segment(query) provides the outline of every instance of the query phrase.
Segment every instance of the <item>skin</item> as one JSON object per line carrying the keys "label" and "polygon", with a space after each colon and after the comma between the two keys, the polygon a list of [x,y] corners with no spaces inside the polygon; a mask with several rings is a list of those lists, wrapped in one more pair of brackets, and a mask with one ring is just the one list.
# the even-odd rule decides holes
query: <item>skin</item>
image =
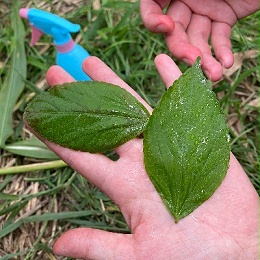
{"label": "skin", "polygon": [[[223,182],[210,199],[205,202],[191,214],[181,220],[176,224],[164,205],[162,201],[148,177],[143,164],[143,139],[134,139],[115,149],[120,158],[115,162],[100,154],[93,154],[71,150],[49,142],[38,136],[45,144],[74,169],[108,195],[119,207],[131,231],[131,234],[121,234],[88,228],[77,228],[64,233],[56,242],[53,248],[55,254],[77,258],[90,259],[129,259],[133,260],[162,259],[258,259],[259,197],[247,176],[238,162],[231,153],[230,157],[230,167]],[[152,111],[146,103],[123,81],[108,67],[96,57],[89,57],[83,64],[84,69],[92,79],[119,85],[132,93]],[[182,74],[175,63],[166,55],[158,55],[154,62],[167,88]],[[54,66],[49,69],[46,77],[48,82],[51,86],[74,80],[60,67]]]}
{"label": "skin", "polygon": [[[140,3],[141,16],[145,26],[152,32],[165,34],[166,43],[170,51],[177,59],[181,60],[190,65],[192,65],[198,56],[202,56],[202,68],[207,76],[213,81],[221,79],[223,72],[222,67],[229,69],[234,64],[234,57],[231,50],[231,44],[230,37],[232,28],[237,21],[251,14],[259,9],[259,1],[253,0],[244,0],[240,1],[234,0],[216,0],[212,1],[206,0],[200,0],[196,1],[192,0],[141,0]],[[210,39],[215,56],[213,56],[209,42]],[[165,15],[162,10],[168,6]]]}

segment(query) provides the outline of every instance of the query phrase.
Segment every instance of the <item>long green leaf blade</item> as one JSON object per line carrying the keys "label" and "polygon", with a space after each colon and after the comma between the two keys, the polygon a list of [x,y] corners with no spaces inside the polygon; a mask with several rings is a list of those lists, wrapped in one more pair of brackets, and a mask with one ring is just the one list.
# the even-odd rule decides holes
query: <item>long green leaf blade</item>
{"label": "long green leaf blade", "polygon": [[225,118],[220,108],[219,103],[204,77],[198,62],[184,73],[169,89],[163,96],[160,102],[151,116],[144,134],[144,158],[145,164],[148,174],[169,210],[172,214],[176,222],[190,213],[199,206],[213,194],[222,181],[227,171],[230,152],[230,146],[228,140],[228,129]]}
{"label": "long green leaf blade", "polygon": [[36,158],[43,159],[56,159],[59,157],[49,149],[48,150],[47,146],[34,136],[33,135],[30,139],[22,141],[19,141],[5,146],[5,149],[13,154],[17,154],[23,156]]}
{"label": "long green leaf blade", "polygon": [[91,215],[95,212],[89,210],[85,210],[85,211],[70,212],[52,213],[46,213],[42,215],[36,215],[25,218],[20,219],[17,221],[9,224],[5,226],[4,227],[0,232],[0,239],[9,234],[17,229],[22,225],[25,223],[38,222],[42,221],[46,221],[63,220],[76,218],[83,217]]}
{"label": "long green leaf blade", "polygon": [[20,17],[18,12],[19,8],[19,1],[13,1],[12,21],[12,25],[14,33],[12,41],[14,48],[11,59],[10,69],[2,86],[0,92],[0,147],[4,148],[7,138],[13,133],[12,126],[12,117],[13,109],[16,103],[16,102],[24,88],[24,80],[26,77],[26,58],[24,46],[24,40],[25,34],[23,24]]}
{"label": "long green leaf blade", "polygon": [[149,118],[149,113],[140,102],[125,90],[118,86],[102,82],[75,82],[53,87],[47,92],[42,93],[35,98],[27,107],[25,111],[25,119],[32,128],[43,137],[48,140],[61,145],[75,150],[86,151],[95,153],[108,151],[141,134],[143,131]]}

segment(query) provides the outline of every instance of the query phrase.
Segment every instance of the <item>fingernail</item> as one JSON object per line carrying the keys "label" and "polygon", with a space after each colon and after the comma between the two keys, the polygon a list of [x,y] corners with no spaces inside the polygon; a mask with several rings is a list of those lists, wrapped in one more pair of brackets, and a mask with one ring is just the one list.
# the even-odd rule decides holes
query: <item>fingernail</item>
{"label": "fingernail", "polygon": [[183,62],[189,65],[192,65],[192,63],[190,59],[185,58],[181,60],[183,61]]}
{"label": "fingernail", "polygon": [[220,61],[222,65],[225,69],[228,69],[232,67],[233,63],[232,61],[229,62],[225,61],[221,61],[223,60]]}
{"label": "fingernail", "polygon": [[211,73],[207,70],[204,71],[205,74],[208,78],[209,79],[211,80]]}
{"label": "fingernail", "polygon": [[169,32],[169,29],[167,25],[163,24],[159,24],[156,28],[156,31],[161,33],[165,33]]}

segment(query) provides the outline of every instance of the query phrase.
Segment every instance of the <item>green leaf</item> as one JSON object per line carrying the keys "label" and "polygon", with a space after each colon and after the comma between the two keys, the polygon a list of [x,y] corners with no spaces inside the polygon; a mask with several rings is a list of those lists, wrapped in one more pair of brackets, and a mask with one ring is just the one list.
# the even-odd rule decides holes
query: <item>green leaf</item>
{"label": "green leaf", "polygon": [[228,167],[230,152],[228,129],[224,115],[221,110],[218,102],[200,68],[199,61],[197,61],[194,66],[190,68],[175,82],[163,96],[157,107],[155,108],[144,133],[144,159],[147,172],[155,187],[162,198],[165,204],[177,223],[180,218],[185,217],[199,206],[210,197],[221,183],[227,171]]}
{"label": "green leaf", "polygon": [[108,151],[141,134],[145,127],[149,118],[149,113],[141,103],[129,93],[121,87],[102,82],[75,82],[65,84],[51,88],[48,92],[44,92],[40,94],[29,104],[25,110],[25,119],[32,128],[44,138],[58,144],[75,150],[86,151],[95,153]]}
{"label": "green leaf", "polygon": [[24,88],[24,80],[26,77],[26,58],[24,46],[24,40],[25,34],[23,24],[19,15],[19,5],[20,1],[13,1],[12,15],[12,24],[14,35],[12,39],[12,43],[14,47],[11,59],[10,68],[4,82],[2,88],[0,85],[0,147],[4,148],[7,138],[13,133],[12,126],[12,115],[15,104],[20,95]]}
{"label": "green leaf", "polygon": [[41,159],[56,159],[59,157],[54,153],[44,144],[38,139],[34,136],[32,136],[29,140],[19,141],[5,146],[5,150],[6,150],[14,154],[17,154],[23,156],[36,158]]}

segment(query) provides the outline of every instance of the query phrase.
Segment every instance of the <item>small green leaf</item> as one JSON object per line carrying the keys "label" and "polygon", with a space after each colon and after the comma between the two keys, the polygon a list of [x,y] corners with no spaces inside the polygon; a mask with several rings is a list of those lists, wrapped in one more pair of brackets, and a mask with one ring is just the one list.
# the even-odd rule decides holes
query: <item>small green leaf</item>
{"label": "small green leaf", "polygon": [[58,157],[55,153],[50,150],[47,146],[34,136],[33,135],[30,139],[16,142],[5,146],[5,150],[6,150],[14,154],[16,154],[27,157],[31,157],[41,159],[57,159]]}
{"label": "small green leaf", "polygon": [[163,96],[161,100],[151,116],[144,133],[144,159],[147,172],[154,185],[168,209],[174,217],[176,222],[190,213],[199,206],[213,194],[222,181],[227,171],[228,167],[230,152],[230,147],[228,139],[228,129],[225,118],[220,108],[219,103],[215,96],[202,72],[198,60],[194,66],[187,70],[169,89]]}
{"label": "small green leaf", "polygon": [[149,113],[141,103],[129,93],[121,87],[102,82],[73,82],[50,88],[48,92],[44,92],[38,95],[27,107],[25,111],[25,119],[32,128],[44,138],[60,145],[66,147],[76,150],[92,152],[104,152],[112,149],[139,135],[143,132],[149,118]]}

